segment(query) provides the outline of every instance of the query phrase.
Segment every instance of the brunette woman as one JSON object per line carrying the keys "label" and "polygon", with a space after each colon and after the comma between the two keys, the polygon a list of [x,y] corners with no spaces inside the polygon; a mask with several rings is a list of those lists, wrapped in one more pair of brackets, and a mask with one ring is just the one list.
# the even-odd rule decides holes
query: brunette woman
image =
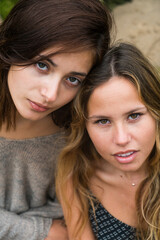
{"label": "brunette woman", "polygon": [[70,103],[77,93],[90,70],[101,60],[110,43],[111,16],[105,7],[97,0],[20,0],[2,24],[0,28],[0,142],[0,239],[15,240],[39,240],[43,239],[50,240],[61,240],[68,239],[66,230],[62,223],[63,214],[55,196],[54,179],[54,175],[56,160],[58,154],[63,144],[62,136],[64,135],[64,129],[70,126]]}

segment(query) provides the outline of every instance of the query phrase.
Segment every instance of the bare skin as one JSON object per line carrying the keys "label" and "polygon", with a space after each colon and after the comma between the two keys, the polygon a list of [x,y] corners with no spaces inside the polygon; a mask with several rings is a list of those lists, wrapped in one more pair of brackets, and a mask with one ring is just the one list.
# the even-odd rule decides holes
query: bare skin
{"label": "bare skin", "polygon": [[[90,182],[91,182],[90,188],[93,193],[101,203],[106,210],[112,215],[116,218],[125,223],[133,227],[137,227],[137,220],[135,200],[136,192],[140,183],[145,177],[145,171],[142,172],[136,175],[133,175],[133,181],[137,185],[133,186],[132,185],[132,181],[131,176],[126,176],[120,172],[119,171],[115,171],[113,175],[113,169],[109,168],[109,165],[107,170],[103,168],[103,165],[96,170],[94,177],[93,176]],[[118,199],[119,201],[116,200]]]}
{"label": "bare skin", "polygon": [[45,240],[69,240],[68,235],[67,229],[64,223],[64,220],[54,220],[51,227],[47,237],[46,236]]}

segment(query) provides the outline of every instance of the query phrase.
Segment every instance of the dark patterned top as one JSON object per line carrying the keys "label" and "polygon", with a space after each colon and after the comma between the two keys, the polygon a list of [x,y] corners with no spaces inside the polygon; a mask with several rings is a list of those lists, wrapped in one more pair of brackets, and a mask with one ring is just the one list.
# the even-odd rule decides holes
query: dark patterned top
{"label": "dark patterned top", "polygon": [[[97,240],[136,240],[136,236],[135,235],[136,229],[122,222],[111,215],[101,204],[102,203],[96,203],[95,210],[95,216],[92,209],[92,207],[90,207],[89,211],[89,215],[92,229],[95,234],[97,238]],[[96,216],[96,220],[95,218]]]}

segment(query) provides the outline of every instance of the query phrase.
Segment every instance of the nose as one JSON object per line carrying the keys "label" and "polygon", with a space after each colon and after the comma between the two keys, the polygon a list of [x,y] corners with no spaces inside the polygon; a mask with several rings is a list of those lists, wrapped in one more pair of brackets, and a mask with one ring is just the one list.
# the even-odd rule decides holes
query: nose
{"label": "nose", "polygon": [[60,80],[58,79],[52,79],[52,80],[50,79],[49,81],[45,82],[41,88],[41,95],[44,97],[46,102],[52,102],[56,101],[57,98],[59,93],[60,85]]}
{"label": "nose", "polygon": [[124,146],[128,144],[130,142],[131,138],[131,136],[127,127],[128,126],[123,125],[125,124],[120,124],[116,126],[115,125],[114,130],[113,139],[114,143],[120,146]]}

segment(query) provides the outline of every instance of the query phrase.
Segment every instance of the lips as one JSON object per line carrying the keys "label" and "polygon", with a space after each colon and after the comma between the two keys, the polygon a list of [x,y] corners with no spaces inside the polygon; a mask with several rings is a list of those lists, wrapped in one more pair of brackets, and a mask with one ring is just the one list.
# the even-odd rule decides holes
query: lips
{"label": "lips", "polygon": [[132,150],[128,150],[130,151],[123,152],[119,152],[113,155],[119,163],[129,163],[133,162],[136,156],[138,151]]}
{"label": "lips", "polygon": [[49,108],[39,103],[34,102],[30,100],[29,99],[30,106],[31,104],[32,109],[38,112],[43,112],[48,110]]}

